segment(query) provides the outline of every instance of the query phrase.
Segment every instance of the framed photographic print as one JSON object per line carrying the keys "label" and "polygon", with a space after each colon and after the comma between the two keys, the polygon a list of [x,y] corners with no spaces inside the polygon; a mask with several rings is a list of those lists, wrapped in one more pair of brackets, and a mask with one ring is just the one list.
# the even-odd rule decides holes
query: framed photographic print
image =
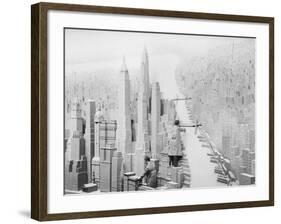
{"label": "framed photographic print", "polygon": [[31,51],[32,89],[32,175],[32,218],[42,221],[47,220],[132,215],[231,208],[270,206],[274,205],[274,18],[264,17],[126,8],[48,3],[32,4],[32,47]]}

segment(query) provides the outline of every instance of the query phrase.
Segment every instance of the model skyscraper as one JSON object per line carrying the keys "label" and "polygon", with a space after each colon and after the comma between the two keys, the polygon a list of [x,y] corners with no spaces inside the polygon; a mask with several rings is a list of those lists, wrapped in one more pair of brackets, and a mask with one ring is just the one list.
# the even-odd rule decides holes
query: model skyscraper
{"label": "model skyscraper", "polygon": [[72,130],[71,131],[72,135],[69,140],[67,150],[65,154],[65,191],[77,191],[81,190],[84,185],[88,182],[87,167],[87,160],[85,154],[85,139],[83,138],[83,134],[82,127],[83,121],[81,117],[81,110],[79,102],[75,101],[72,112],[71,122],[72,126],[71,125]]}
{"label": "model skyscraper", "polygon": [[144,156],[149,154],[150,146],[148,128],[148,120],[149,108],[150,94],[149,71],[149,63],[148,56],[146,48],[144,48],[142,58],[141,67],[141,71],[139,85],[138,99],[137,110],[138,117],[137,130],[137,139],[135,161],[135,171],[137,175],[142,175],[144,168]]}
{"label": "model skyscraper", "polygon": [[120,72],[119,80],[118,99],[118,112],[117,135],[117,146],[118,150],[122,152],[122,153],[125,157],[125,170],[128,171],[132,171],[133,167],[132,166],[133,161],[132,160],[132,156],[131,156],[133,152],[132,147],[132,138],[131,123],[130,100],[130,83],[128,70],[126,65],[125,58],[123,58],[123,63]]}
{"label": "model skyscraper", "polygon": [[86,113],[86,128],[85,133],[86,147],[85,145],[86,150],[87,164],[88,182],[92,182],[93,177],[92,164],[92,160],[94,156],[95,152],[95,128],[94,124],[95,124],[94,118],[95,120],[96,107],[95,102],[92,100],[88,100],[87,104]]}

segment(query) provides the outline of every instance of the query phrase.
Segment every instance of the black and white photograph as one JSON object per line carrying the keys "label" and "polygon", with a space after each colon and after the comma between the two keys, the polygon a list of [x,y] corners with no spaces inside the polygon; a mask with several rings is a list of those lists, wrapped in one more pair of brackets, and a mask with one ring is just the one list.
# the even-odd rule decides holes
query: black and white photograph
{"label": "black and white photograph", "polygon": [[220,188],[241,187],[245,185],[255,185],[255,69],[256,39],[252,37],[218,36],[183,33],[167,33],[69,28],[64,28],[64,194],[96,194],[110,192],[169,190],[199,188]]}

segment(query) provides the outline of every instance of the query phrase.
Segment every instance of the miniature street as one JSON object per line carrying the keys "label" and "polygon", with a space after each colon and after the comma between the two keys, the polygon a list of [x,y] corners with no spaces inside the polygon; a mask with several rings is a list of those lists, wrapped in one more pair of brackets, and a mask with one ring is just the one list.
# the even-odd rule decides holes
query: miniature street
{"label": "miniature street", "polygon": [[[206,153],[212,153],[211,149],[208,147],[208,143],[200,141],[198,137],[200,133],[199,129],[195,135],[195,131],[196,127],[191,127],[186,129],[186,133],[182,133],[184,148],[185,148],[184,153],[187,158],[189,162],[190,176],[190,187],[208,187],[225,186],[225,184],[217,181],[217,175],[214,171],[216,164],[210,162],[210,158]],[[192,105],[192,101],[185,101],[181,100],[176,102],[177,119],[179,119],[180,123],[189,124],[194,124],[195,122],[192,118],[192,111],[187,109],[187,104],[191,109]],[[163,94],[172,98],[175,96],[178,98],[184,98],[184,96],[179,93],[179,89],[174,76],[167,76],[166,79],[172,88],[168,88],[164,90]],[[161,79],[160,84],[161,86]]]}
{"label": "miniature street", "polygon": [[[209,187],[224,186],[226,185],[217,181],[217,175],[214,171],[216,164],[210,162],[210,157],[206,154],[211,152],[210,148],[206,147],[208,143],[200,141],[198,137],[200,134],[200,130],[195,134],[196,127],[192,127],[190,128],[186,128],[186,132],[184,138],[185,152],[189,161],[190,166],[191,182],[190,187]],[[185,102],[179,101],[176,108],[177,112],[180,122],[190,124],[195,122],[190,118],[192,117],[191,112],[187,111]]]}

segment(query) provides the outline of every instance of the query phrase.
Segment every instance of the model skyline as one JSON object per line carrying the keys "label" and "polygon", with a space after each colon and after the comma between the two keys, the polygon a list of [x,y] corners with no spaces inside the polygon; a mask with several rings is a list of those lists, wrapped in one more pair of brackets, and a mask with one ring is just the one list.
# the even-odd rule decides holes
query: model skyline
{"label": "model skyline", "polygon": [[[223,43],[220,48],[215,49],[210,46],[207,54],[202,53],[200,57],[190,55],[175,66],[173,74],[158,76],[151,78],[150,58],[149,49],[145,44],[139,58],[139,69],[133,69],[134,76],[130,73],[127,57],[120,57],[120,68],[118,74],[112,79],[112,71],[106,67],[95,74],[90,73],[79,76],[79,72],[74,72],[65,77],[65,194],[82,193],[88,193],[157,190],[200,187],[225,187],[255,184],[255,145],[254,112],[254,91],[255,87],[254,78],[254,51],[253,47],[254,40],[240,40],[226,43],[235,43],[236,48],[243,47],[244,51],[234,52],[231,45]],[[162,89],[163,84],[167,86],[167,80],[171,87]],[[229,84],[231,80],[238,85]],[[245,75],[248,80],[241,80]]]}

